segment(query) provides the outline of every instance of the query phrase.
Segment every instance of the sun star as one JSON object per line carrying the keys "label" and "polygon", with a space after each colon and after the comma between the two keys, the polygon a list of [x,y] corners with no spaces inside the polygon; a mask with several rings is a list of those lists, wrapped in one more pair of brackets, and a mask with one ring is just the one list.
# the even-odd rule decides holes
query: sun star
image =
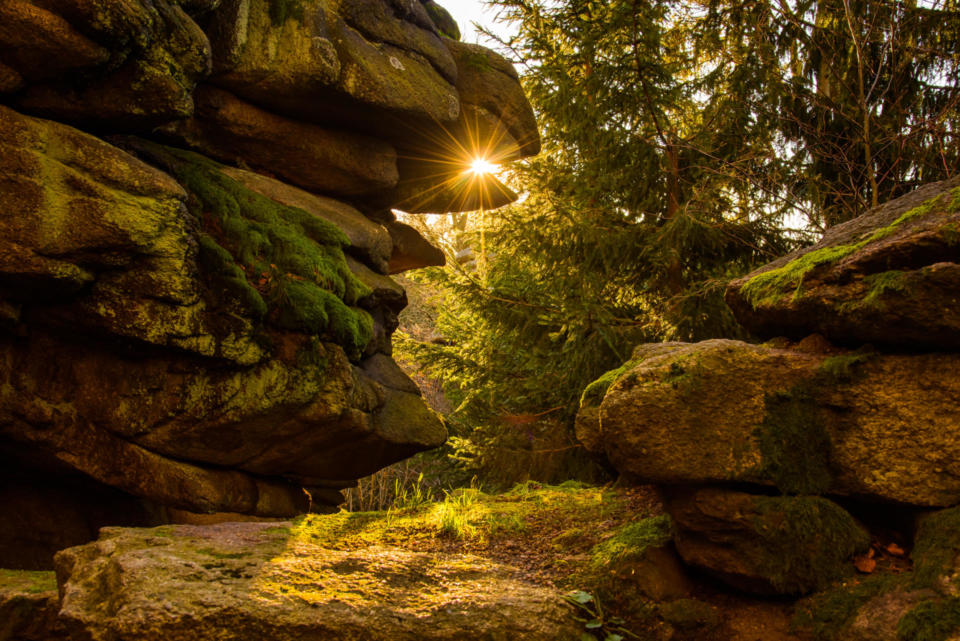
{"label": "sun star", "polygon": [[499,166],[482,157],[478,157],[473,160],[468,171],[476,176],[496,172]]}

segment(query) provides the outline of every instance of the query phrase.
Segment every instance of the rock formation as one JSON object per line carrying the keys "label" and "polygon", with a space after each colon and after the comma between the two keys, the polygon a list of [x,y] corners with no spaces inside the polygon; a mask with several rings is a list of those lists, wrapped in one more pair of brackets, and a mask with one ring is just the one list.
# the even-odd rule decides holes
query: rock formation
{"label": "rock formation", "polygon": [[[960,180],[930,184],[829,230],[818,244],[796,251],[730,284],[726,299],[743,325],[767,343],[720,340],[638,346],[629,362],[603,376],[584,391],[576,431],[583,445],[631,480],[663,485],[674,525],[676,549],[685,562],[738,589],[760,594],[813,595],[797,604],[796,625],[825,639],[855,638],[864,641],[887,639],[955,638],[960,631],[956,562],[960,541],[960,466],[960,357],[958,353]],[[913,571],[850,580],[855,556],[860,573],[873,573],[880,557],[896,559],[912,546]],[[878,512],[888,515],[884,537],[896,530],[900,544],[885,546],[863,528],[876,526]]]}
{"label": "rock formation", "polygon": [[196,639],[257,639],[329,641],[352,638],[385,641],[525,639],[531,641],[572,641],[578,637],[568,609],[553,591],[519,579],[513,569],[472,555],[423,553],[374,546],[352,551],[325,548],[291,534],[289,524],[228,523],[201,527],[181,525],[152,529],[107,528],[98,541],[57,554],[58,580],[65,586],[58,621],[75,638],[189,641]]}
{"label": "rock formation", "polygon": [[413,228],[395,221],[392,208],[439,212],[502,204],[512,193],[495,181],[461,181],[469,156],[487,150],[501,161],[537,153],[540,145],[533,116],[510,64],[491,51],[453,41],[449,15],[436,4],[404,0],[133,0],[122,2],[11,0],[0,5],[0,319],[0,458],[5,464],[0,479],[0,566],[49,567],[54,550],[91,540],[101,525],[150,525],[169,521],[170,509],[276,517],[334,509],[341,489],[385,465],[445,442],[446,429],[391,358],[390,337],[407,297],[387,274],[444,260]]}

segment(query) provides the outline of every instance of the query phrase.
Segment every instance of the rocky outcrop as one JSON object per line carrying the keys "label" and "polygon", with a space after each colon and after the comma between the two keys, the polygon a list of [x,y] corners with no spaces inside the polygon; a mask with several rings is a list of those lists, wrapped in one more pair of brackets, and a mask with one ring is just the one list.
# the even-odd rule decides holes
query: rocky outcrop
{"label": "rocky outcrop", "polygon": [[726,299],[744,327],[764,338],[785,336],[796,339],[817,332],[838,343],[856,345],[870,343],[902,349],[953,350],[960,348],[960,266],[957,261],[957,244],[960,238],[960,180],[955,179],[928,185],[852,220],[829,229],[818,243],[781,258],[731,283]]}
{"label": "rocky outcrop", "polygon": [[[637,346],[630,361],[597,380],[584,391],[576,426],[581,444],[629,479],[663,485],[675,530],[674,542],[682,559],[737,589],[760,593],[817,594],[798,605],[795,627],[825,639],[953,638],[960,628],[954,576],[960,531],[954,513],[959,502],[960,395],[957,311],[956,249],[960,182],[953,180],[927,186],[829,230],[818,244],[792,253],[730,284],[726,299],[746,328],[769,341],[760,345],[727,340]],[[911,523],[924,516],[912,549],[913,574],[903,559],[914,533]],[[874,529],[883,510],[890,512],[889,524],[868,535],[853,513]],[[854,567],[863,574],[878,573],[866,580],[852,579]]]}
{"label": "rocky outcrop", "polygon": [[[382,0],[269,0],[81,2],[74,0],[13,0],[0,7],[0,320],[0,458],[9,465],[0,475],[0,521],[4,564],[48,567],[53,550],[90,540],[101,525],[156,525],[184,512],[278,517],[335,509],[342,488],[392,462],[444,442],[446,429],[392,359],[390,339],[407,296],[387,275],[444,259],[413,227],[397,222],[390,209],[412,194],[401,158],[444,158],[449,169],[444,177],[417,175],[417,189],[435,189],[466,169],[466,158],[450,152],[478,141],[460,108],[474,109],[484,82],[505,99],[502,106],[486,105],[484,131],[511,131],[510,159],[536,152],[536,127],[518,81],[504,60],[496,77],[458,64],[447,14],[431,4]],[[432,212],[443,213],[479,203],[480,185],[461,188],[459,200],[433,201]],[[50,509],[23,510],[24,503],[45,497]],[[27,547],[20,533],[34,530]]]}
{"label": "rocky outcrop", "polygon": [[109,2],[15,0],[3,4],[0,36],[0,61],[18,74],[22,80],[11,100],[19,109],[75,124],[115,130],[148,127],[190,115],[193,111],[192,90],[211,69],[211,49],[206,35],[177,2],[136,0],[121,3]]}
{"label": "rocky outcrop", "polygon": [[57,554],[56,565],[63,596],[60,620],[75,638],[134,638],[144,641],[170,641],[209,638],[225,639],[316,640],[360,638],[376,641],[444,639],[560,641],[580,638],[571,612],[554,592],[522,580],[511,568],[472,555],[419,553],[397,548],[373,546],[355,550],[327,549],[296,534],[297,524],[231,523],[212,526],[173,526],[144,530],[108,528],[98,541]]}

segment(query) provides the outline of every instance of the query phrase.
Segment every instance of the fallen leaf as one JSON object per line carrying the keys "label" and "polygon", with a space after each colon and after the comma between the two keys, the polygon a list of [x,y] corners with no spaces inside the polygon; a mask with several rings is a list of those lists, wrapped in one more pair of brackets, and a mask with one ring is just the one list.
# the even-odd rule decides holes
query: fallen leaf
{"label": "fallen leaf", "polygon": [[886,552],[894,556],[901,557],[905,556],[905,550],[895,543],[891,543],[885,547]]}
{"label": "fallen leaf", "polygon": [[869,574],[875,570],[877,563],[874,559],[871,558],[867,555],[855,557],[854,562],[856,569],[862,573]]}

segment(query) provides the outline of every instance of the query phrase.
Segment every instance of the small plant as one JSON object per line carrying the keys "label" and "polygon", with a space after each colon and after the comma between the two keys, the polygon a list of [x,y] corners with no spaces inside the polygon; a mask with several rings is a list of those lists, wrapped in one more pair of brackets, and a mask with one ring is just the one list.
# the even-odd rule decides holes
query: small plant
{"label": "small plant", "polygon": [[582,616],[575,616],[576,619],[584,624],[584,631],[581,635],[581,641],[593,641],[597,639],[604,641],[622,641],[628,637],[635,639],[642,638],[624,627],[625,621],[619,617],[607,617],[598,598],[587,592],[578,590],[565,595],[565,600],[574,606]]}
{"label": "small plant", "polygon": [[402,482],[400,478],[394,479],[394,497],[392,509],[406,509],[418,507],[426,503],[430,503],[434,501],[433,489],[425,486],[423,482],[424,478],[423,472],[420,472],[415,482],[407,485]]}

